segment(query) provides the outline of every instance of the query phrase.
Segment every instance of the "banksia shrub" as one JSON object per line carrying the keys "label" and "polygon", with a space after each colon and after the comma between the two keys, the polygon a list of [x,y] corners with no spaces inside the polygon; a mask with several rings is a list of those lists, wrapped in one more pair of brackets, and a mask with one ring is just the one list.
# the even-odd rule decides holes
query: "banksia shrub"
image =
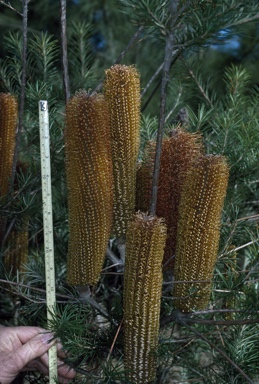
{"label": "banksia shrub", "polygon": [[213,272],[217,257],[220,233],[220,228],[221,214],[227,187],[229,170],[225,158],[222,156],[205,155],[198,158],[193,167],[187,175],[185,183],[183,187],[179,210],[179,220],[178,224],[175,267],[174,277],[176,282],[174,286],[173,294],[175,299],[175,307],[185,312],[189,312],[193,309],[203,309],[207,306],[210,297]]}
{"label": "banksia shrub", "polygon": [[158,343],[159,322],[162,282],[162,262],[166,236],[166,227],[163,222],[163,220],[156,217],[138,213],[129,225],[127,233],[124,284],[124,339],[125,361],[125,369],[127,370],[128,378],[131,383],[148,383],[154,380],[156,372],[156,351]]}
{"label": "banksia shrub", "polygon": [[106,78],[104,86],[105,92],[109,107],[111,129],[112,145],[112,153],[115,189],[114,216],[114,234],[119,238],[125,236],[128,223],[132,216],[135,210],[136,168],[140,142],[140,81],[139,74],[135,67],[122,65],[115,65],[106,71]]}
{"label": "banksia shrub", "polygon": [[66,155],[66,166],[68,193],[69,235],[67,271],[67,280],[70,285],[79,285],[94,284],[98,281],[103,264],[112,224],[113,200],[113,178],[111,156],[109,121],[108,109],[103,96],[98,94],[90,95],[83,91],[76,94],[68,103],[66,113],[65,147]]}
{"label": "banksia shrub", "polygon": [[[180,129],[175,129],[171,132],[171,136],[163,139],[161,156],[159,182],[159,189],[157,201],[157,207],[156,212],[159,217],[163,217],[167,226],[167,231],[168,235],[166,245],[164,256],[164,268],[168,269],[173,267],[173,258],[175,254],[179,203],[182,189],[188,171],[192,165],[194,160],[201,154],[202,148],[201,137],[198,133],[193,134]],[[156,142],[149,142],[146,147],[142,166],[138,172],[137,177],[137,208],[146,211],[149,209],[150,202]]]}

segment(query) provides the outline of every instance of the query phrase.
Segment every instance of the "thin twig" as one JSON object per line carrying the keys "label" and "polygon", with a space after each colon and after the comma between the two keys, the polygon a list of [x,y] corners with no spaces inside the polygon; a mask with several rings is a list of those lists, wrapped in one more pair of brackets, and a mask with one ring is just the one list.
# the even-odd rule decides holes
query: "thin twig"
{"label": "thin twig", "polygon": [[150,86],[158,75],[159,75],[163,68],[164,64],[163,62],[157,69],[150,79],[146,85],[146,86],[143,90],[141,94],[141,100],[149,88]]}
{"label": "thin twig", "polygon": [[254,214],[256,215],[253,215],[237,219],[236,221],[238,222],[248,220],[253,220],[251,221],[259,219],[259,214]]}
{"label": "thin twig", "polygon": [[213,105],[205,90],[200,83],[197,78],[193,71],[188,65],[186,61],[182,55],[182,60],[184,63],[189,73],[195,82],[198,88],[206,101],[207,101],[211,108],[213,108]]}
{"label": "thin twig", "polygon": [[[177,310],[170,315],[166,316],[162,318],[160,323],[161,327],[163,327],[168,324],[174,322],[179,322],[179,318],[189,324],[199,324],[203,325],[220,326],[218,325],[224,326],[237,325],[254,324],[259,323],[259,318],[250,319],[230,320],[218,320],[202,319],[190,317],[194,315],[194,313],[184,314]],[[238,313],[242,312],[241,310],[225,309],[226,310],[206,311],[195,312],[196,315],[207,314],[213,314],[221,313],[225,314],[230,313]],[[252,313],[259,313],[259,311],[256,311]],[[242,311],[247,312],[248,311]]]}
{"label": "thin twig", "polygon": [[207,314],[205,315],[211,314],[215,314],[215,313],[219,314],[220,313],[224,314],[229,313],[249,313],[250,314],[255,313],[253,314],[259,313],[259,311],[255,310],[250,310],[248,311],[244,309],[243,310],[239,309],[208,309],[206,310],[195,311],[190,315],[202,315]]}
{"label": "thin twig", "polygon": [[[159,88],[161,84],[161,79],[159,79],[156,84],[154,88],[143,106],[142,105],[141,112],[143,113],[145,109],[146,109],[148,105]],[[171,62],[171,66],[173,65],[178,58],[180,56],[181,52],[179,49],[175,49],[177,50],[174,50]],[[164,63],[163,64],[164,66]]]}
{"label": "thin twig", "polygon": [[77,287],[78,291],[80,294],[80,302],[85,303],[85,302],[92,306],[92,308],[96,309],[97,311],[107,319],[117,326],[117,324],[115,320],[111,318],[104,308],[98,303],[93,299],[89,285],[84,285],[86,286],[79,286]]}
{"label": "thin twig", "polygon": [[117,257],[112,250],[108,247],[107,248],[106,253],[107,257],[111,260],[110,261],[116,265],[121,265],[122,267],[123,263],[122,260]]}
{"label": "thin twig", "polygon": [[182,94],[182,87],[180,91],[179,89],[179,92],[177,96],[177,98],[172,109],[168,112],[165,118],[165,123],[166,123],[174,112],[177,106],[179,105]]}
{"label": "thin twig", "polygon": [[123,319],[122,319],[119,325],[117,330],[113,341],[111,347],[109,351],[109,353],[107,357],[107,363],[110,359],[111,355],[114,348],[114,346],[118,337],[119,333],[120,333],[123,321]]}
{"label": "thin twig", "polygon": [[233,28],[231,27],[240,25],[245,24],[259,20],[259,14],[258,13],[257,15],[250,17],[242,19],[238,21],[231,23],[229,26],[223,27],[227,29],[228,28]]}
{"label": "thin twig", "polygon": [[233,249],[232,249],[229,251],[220,255],[219,257],[221,257],[221,256],[230,254],[239,250],[247,247],[259,241],[259,238],[256,239],[251,241],[247,243]]}
{"label": "thin twig", "polygon": [[156,151],[152,184],[152,191],[150,207],[150,214],[155,216],[156,210],[157,199],[158,191],[158,187],[160,168],[160,163],[162,143],[165,121],[166,105],[167,91],[166,93],[169,80],[169,74],[173,56],[174,46],[174,37],[173,26],[174,16],[177,12],[178,0],[171,0],[170,6],[168,10],[171,15],[172,19],[170,29],[167,33],[166,39],[165,52],[164,62],[163,67],[163,74],[161,86],[160,105],[160,114],[159,125],[157,135]]}
{"label": "thin twig", "polygon": [[[121,61],[124,57],[127,52],[133,45],[136,42],[143,31],[144,30],[144,26],[140,26],[133,36],[130,40],[126,47],[120,54],[117,58],[114,63],[114,65],[120,63]],[[102,80],[97,86],[94,91],[95,92],[99,92],[102,88],[103,84]]]}
{"label": "thin twig", "polygon": [[131,39],[126,47],[124,51],[121,52],[114,63],[115,64],[117,64],[121,62],[121,61],[124,57],[126,53],[132,46],[136,41],[142,33],[144,30],[144,26],[140,26]]}
{"label": "thin twig", "polygon": [[13,7],[12,7],[10,3],[6,3],[2,0],[0,0],[0,4],[4,5],[13,11],[21,16],[23,16],[23,14]]}
{"label": "thin twig", "polygon": [[191,317],[188,321],[188,323],[192,324],[196,324],[207,325],[217,326],[221,325],[222,326],[239,325],[254,324],[259,323],[259,318],[252,319],[234,320],[216,320],[196,319],[191,319]]}
{"label": "thin twig", "polygon": [[143,113],[152,99],[155,94],[159,88],[161,84],[161,80],[159,79],[156,84],[148,98],[141,108],[141,112]]}
{"label": "thin twig", "polygon": [[60,10],[61,30],[61,36],[62,56],[63,77],[64,88],[65,92],[65,97],[67,103],[70,98],[70,93],[69,76],[68,65],[67,46],[67,42],[66,21],[66,0],[60,0]]}

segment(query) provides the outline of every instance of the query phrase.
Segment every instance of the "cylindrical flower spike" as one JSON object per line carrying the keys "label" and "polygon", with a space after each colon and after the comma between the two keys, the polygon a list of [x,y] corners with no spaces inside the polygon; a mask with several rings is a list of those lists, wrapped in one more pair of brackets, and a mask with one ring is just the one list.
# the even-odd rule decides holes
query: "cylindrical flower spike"
{"label": "cylindrical flower spike", "polygon": [[[10,94],[0,93],[0,156],[1,160],[0,165],[0,197],[2,198],[9,193],[10,181],[12,175],[16,138],[16,134],[18,115],[18,105],[15,97]],[[6,224],[6,219],[0,216],[0,238],[3,237]],[[4,200],[1,201],[4,203]]]}
{"label": "cylindrical flower spike", "polygon": [[[136,211],[141,210],[139,211],[148,212],[150,208],[151,195],[152,189],[152,183],[154,168],[154,163],[156,151],[156,141],[150,140],[145,144],[144,155],[142,161],[139,165],[136,176]],[[159,193],[158,196],[159,199]]]}
{"label": "cylindrical flower spike", "polygon": [[8,195],[9,188],[9,184],[12,173],[15,146],[18,114],[18,105],[15,97],[10,94],[0,93],[0,156],[1,160],[0,165],[0,196]]}
{"label": "cylindrical flower spike", "polygon": [[105,92],[109,107],[111,127],[113,168],[114,174],[115,193],[114,214],[114,233],[117,238],[123,238],[126,233],[127,226],[135,210],[136,171],[140,140],[140,81],[139,74],[135,67],[122,65],[115,65],[106,71],[106,78],[104,86]]}
{"label": "cylindrical flower spike", "polygon": [[69,285],[95,285],[99,279],[105,256],[112,225],[113,199],[113,176],[111,155],[109,121],[107,105],[103,96],[95,94],[91,96],[83,91],[76,94],[68,103],[66,113],[66,128],[65,137],[66,165],[68,192],[69,236],[67,272],[67,278]]}
{"label": "cylindrical flower spike", "polygon": [[[182,129],[174,129],[171,133],[170,137],[163,139],[160,165],[159,188],[156,213],[159,217],[163,217],[167,226],[167,230],[168,234],[164,256],[164,269],[172,269],[175,255],[177,230],[178,214],[179,205],[182,188],[188,172],[192,165],[194,160],[201,154],[202,150],[201,135],[187,132]],[[137,208],[147,212],[150,206],[151,190],[156,142],[148,142],[145,152],[143,163],[137,175],[137,204]]]}
{"label": "cylindrical flower spike", "polygon": [[27,226],[26,223],[23,229],[19,230],[15,230],[11,232],[8,238],[8,248],[3,258],[4,262],[5,268],[7,272],[11,271],[13,275],[16,275],[18,271],[23,273],[25,270],[25,266],[28,261],[28,243],[29,239]]}
{"label": "cylindrical flower spike", "polygon": [[212,277],[217,257],[220,233],[220,227],[221,215],[228,182],[229,171],[227,163],[223,156],[218,156],[206,155],[198,158],[190,172],[188,174],[182,192],[179,210],[179,219],[177,233],[177,238],[175,268],[175,272],[174,277],[176,282],[173,291],[175,307],[184,312],[189,312],[194,309],[198,310],[206,307],[210,298]]}
{"label": "cylindrical flower spike", "polygon": [[[25,266],[28,261],[29,224],[29,218],[26,214],[21,218],[23,218],[22,223],[19,227],[12,230],[7,239],[8,245],[3,258],[5,268],[7,272],[11,271],[13,275],[16,275],[18,271],[23,273],[25,270]],[[29,166],[30,165],[24,162],[18,161],[16,165],[16,169],[13,186],[16,193],[18,192],[20,187],[19,182],[19,175],[26,174]]]}
{"label": "cylindrical flower spike", "polygon": [[160,308],[162,284],[162,263],[166,237],[166,227],[162,219],[152,216],[148,216],[142,213],[138,213],[129,225],[127,233],[124,284],[124,335],[125,367],[127,372],[128,378],[131,383],[148,383],[154,380],[156,373],[156,354],[158,343]]}

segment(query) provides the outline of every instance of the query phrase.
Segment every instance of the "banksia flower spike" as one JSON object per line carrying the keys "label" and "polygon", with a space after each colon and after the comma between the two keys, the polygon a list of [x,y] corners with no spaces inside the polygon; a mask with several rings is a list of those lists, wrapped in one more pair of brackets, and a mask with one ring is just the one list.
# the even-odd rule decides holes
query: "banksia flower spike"
{"label": "banksia flower spike", "polygon": [[106,71],[106,78],[104,86],[105,92],[109,107],[112,143],[112,151],[115,191],[114,216],[114,233],[119,239],[125,236],[128,223],[132,216],[135,210],[136,171],[140,140],[140,80],[138,72],[134,66],[115,65]]}
{"label": "banksia flower spike", "polygon": [[103,96],[98,94],[90,95],[83,91],[76,94],[68,103],[66,113],[65,147],[66,153],[66,165],[68,192],[69,236],[67,272],[67,279],[69,284],[78,286],[88,284],[92,285],[98,282],[103,264],[112,225],[113,197],[113,181],[108,110]]}
{"label": "banksia flower spike", "polygon": [[10,178],[12,174],[13,162],[15,146],[16,134],[18,115],[18,105],[15,97],[10,94],[0,93],[0,155],[1,159],[0,168],[0,195],[3,196],[7,194],[9,190],[9,184]]}
{"label": "banksia flower spike", "polygon": [[189,312],[193,309],[204,309],[208,304],[211,291],[211,281],[213,276],[213,272],[217,257],[220,233],[220,223],[222,210],[227,187],[229,170],[224,156],[218,156],[206,155],[197,159],[193,168],[188,174],[183,188],[179,210],[179,220],[178,224],[174,281],[187,282],[185,283],[176,283],[174,287],[173,294],[175,298],[175,307],[185,312]]}
{"label": "banksia flower spike", "polygon": [[[10,94],[0,93],[0,156],[1,160],[0,165],[0,198],[2,198],[8,194],[10,186],[10,180],[12,176],[13,164],[16,139],[16,134],[18,115],[18,105],[15,97]],[[0,239],[4,234],[5,227],[6,225],[6,220],[4,217],[0,217]]]}
{"label": "banksia flower spike", "polygon": [[25,265],[28,261],[28,240],[29,242],[28,233],[28,228],[27,230],[28,221],[21,230],[15,230],[10,233],[8,240],[8,249],[3,258],[6,271],[11,271],[13,275],[16,275],[18,271],[23,273],[25,270]]}
{"label": "banksia flower spike", "polygon": [[[11,231],[11,232],[7,239],[8,243],[8,246],[3,259],[5,267],[7,271],[11,271],[13,275],[16,275],[18,271],[23,273],[25,270],[25,266],[28,261],[28,250],[29,234],[28,230],[29,226],[29,218],[26,214],[23,217],[23,222],[18,230],[18,227]],[[16,165],[16,170],[13,184],[15,193],[18,193],[19,189],[19,180],[18,176],[22,174],[26,174],[29,164],[19,161],[18,161]]]}
{"label": "banksia flower spike", "polygon": [[[201,136],[197,133],[193,134],[179,128],[172,131],[170,137],[163,139],[160,165],[159,188],[156,213],[159,217],[163,217],[167,226],[167,231],[168,235],[166,245],[163,264],[165,269],[172,269],[175,254],[179,203],[183,185],[185,181],[187,173],[196,158],[201,154],[202,150]],[[141,206],[137,205],[137,209],[148,211],[150,205],[151,191],[155,152],[156,142],[149,142],[146,148],[143,163],[137,175],[137,200]]]}
{"label": "banksia flower spike", "polygon": [[129,225],[127,233],[124,284],[124,338],[125,360],[125,367],[127,371],[129,381],[132,383],[148,383],[154,380],[156,373],[156,351],[158,343],[160,308],[162,284],[162,262],[166,236],[166,227],[163,222],[163,220],[156,217],[138,213]]}
{"label": "banksia flower spike", "polygon": [[[150,208],[152,182],[154,169],[154,163],[156,151],[156,142],[152,140],[148,140],[145,146],[142,162],[139,165],[136,176],[136,211],[141,210],[139,211],[148,212]],[[159,198],[159,193],[158,196]]]}

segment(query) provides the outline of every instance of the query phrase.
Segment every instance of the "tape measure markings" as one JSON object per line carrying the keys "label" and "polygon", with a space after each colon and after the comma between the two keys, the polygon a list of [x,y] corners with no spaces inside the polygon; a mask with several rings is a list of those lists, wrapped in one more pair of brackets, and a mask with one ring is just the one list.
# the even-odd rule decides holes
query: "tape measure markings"
{"label": "tape measure markings", "polygon": [[[56,302],[55,276],[54,253],[53,223],[52,206],[51,179],[50,150],[49,125],[48,102],[41,100],[39,103],[39,117],[40,139],[41,167],[42,192],[43,210],[44,243],[45,261],[46,294],[47,310],[47,317],[49,323],[52,318],[52,313],[55,312]],[[57,377],[57,353],[56,344],[50,348],[48,353],[49,357],[49,384],[55,384]]]}

